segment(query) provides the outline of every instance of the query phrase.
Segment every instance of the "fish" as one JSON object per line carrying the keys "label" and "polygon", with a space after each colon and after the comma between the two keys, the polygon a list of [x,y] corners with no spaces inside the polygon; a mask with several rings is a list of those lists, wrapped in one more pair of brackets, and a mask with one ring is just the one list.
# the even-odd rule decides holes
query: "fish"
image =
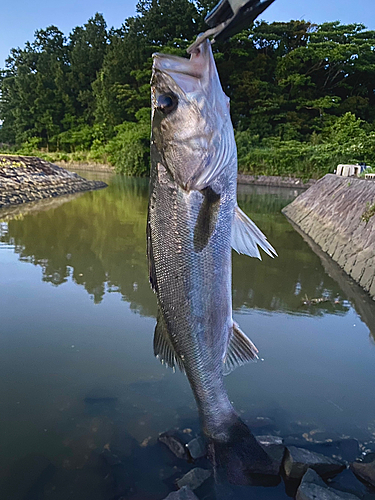
{"label": "fish", "polygon": [[203,432],[209,443],[211,459],[216,466],[226,468],[229,481],[242,485],[248,473],[261,473],[272,469],[270,458],[260,446],[232,405],[224,385],[224,376],[237,367],[258,358],[258,350],[232,318],[232,248],[240,253],[261,259],[259,247],[271,256],[278,255],[265,236],[237,205],[237,154],[228,98],[222,89],[210,42],[206,38],[188,58],[160,53],[154,54],[151,82],[151,153],[150,190],[147,223],[147,246],[150,284],[157,296],[158,311],[154,337],[154,354],[161,362],[174,369],[178,368],[186,374],[196,400]]}

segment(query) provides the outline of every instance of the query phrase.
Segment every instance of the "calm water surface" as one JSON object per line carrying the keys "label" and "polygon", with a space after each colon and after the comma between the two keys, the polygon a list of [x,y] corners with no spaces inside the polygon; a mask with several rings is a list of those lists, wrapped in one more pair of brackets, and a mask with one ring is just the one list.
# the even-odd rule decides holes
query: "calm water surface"
{"label": "calm water surface", "polygon": [[[30,500],[106,500],[117,498],[141,500],[161,500],[174,488],[173,483],[191,466],[177,460],[155,441],[159,432],[172,428],[191,429],[191,435],[199,431],[196,406],[185,376],[165,369],[154,357],[152,342],[156,311],[156,299],[149,286],[145,244],[145,229],[148,189],[148,181],[85,173],[86,177],[100,178],[110,183],[107,189],[22,208],[11,214],[0,213],[0,393],[0,498]],[[298,194],[295,190],[242,186],[239,190],[239,204],[266,234],[280,255],[273,260],[265,256],[262,262],[239,255],[233,256],[233,298],[235,319],[259,348],[262,361],[239,368],[226,378],[227,388],[235,406],[258,434],[331,438],[350,436],[366,442],[375,438],[375,304],[327,258],[317,255],[281,214],[280,210]],[[288,499],[284,485],[271,488],[252,488],[252,499]],[[208,482],[199,493],[201,498],[213,499],[212,483]],[[323,303],[304,305],[311,298],[325,298]],[[122,464],[111,463],[115,452],[121,457]],[[269,417],[264,426],[256,417]]]}

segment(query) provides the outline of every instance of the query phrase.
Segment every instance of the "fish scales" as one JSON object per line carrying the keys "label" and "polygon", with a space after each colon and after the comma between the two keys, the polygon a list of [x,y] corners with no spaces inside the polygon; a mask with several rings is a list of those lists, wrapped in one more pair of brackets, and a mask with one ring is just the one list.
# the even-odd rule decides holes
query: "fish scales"
{"label": "fish scales", "polygon": [[[236,183],[234,174],[230,180],[227,175],[223,175],[215,182],[215,189],[226,193],[220,198],[217,214],[210,214],[217,222],[209,240],[205,241],[205,233],[199,226],[204,225],[199,216],[206,199],[205,194],[195,191],[186,192],[171,179],[161,182],[152,182],[151,194],[155,199],[149,213],[149,219],[159,304],[172,340],[176,354],[183,360],[183,365],[196,397],[202,402],[199,409],[203,414],[207,432],[217,428],[217,423],[210,421],[216,419],[217,413],[233,412],[223,386],[222,365],[228,342],[231,325],[231,228],[235,198]],[[201,235],[202,249],[196,251],[196,233]],[[217,405],[220,401],[220,408],[213,410]]]}

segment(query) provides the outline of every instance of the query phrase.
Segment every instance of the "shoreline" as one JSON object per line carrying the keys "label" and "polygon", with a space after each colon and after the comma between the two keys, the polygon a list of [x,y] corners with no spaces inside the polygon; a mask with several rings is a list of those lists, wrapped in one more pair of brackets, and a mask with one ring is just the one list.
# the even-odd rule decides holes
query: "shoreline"
{"label": "shoreline", "polygon": [[[306,181],[300,178],[294,177],[271,176],[246,174],[242,173],[238,173],[237,183],[243,185],[258,185],[278,187],[285,187],[292,188],[307,189],[316,183],[317,179],[310,179]],[[82,171],[115,173],[115,167],[107,164],[80,162],[72,162],[58,161],[54,164],[70,171],[76,169]]]}
{"label": "shoreline", "polygon": [[77,169],[81,171],[102,172],[112,173],[116,173],[115,171],[115,167],[111,166],[111,165],[99,163],[77,162],[56,161],[53,164],[65,169],[65,170],[72,171],[72,169]]}
{"label": "shoreline", "polygon": [[303,189],[307,189],[315,184],[316,184],[317,180],[313,179],[306,181],[300,178],[289,177],[275,176],[255,175],[238,173],[237,184],[258,185],[278,187],[282,187]]}
{"label": "shoreline", "polygon": [[366,220],[366,214],[375,202],[375,182],[364,179],[341,177],[331,174],[327,174],[313,187],[299,196],[282,210],[283,214],[297,226],[302,232],[308,236],[357,283],[375,300],[375,215],[368,214]]}
{"label": "shoreline", "polygon": [[[32,202],[47,198],[53,198],[69,194],[104,188],[108,185],[101,181],[89,181],[77,174],[73,170],[111,174],[115,174],[115,168],[106,164],[82,162],[69,162],[61,161],[53,163],[31,156],[5,155],[0,154],[0,209]],[[304,190],[314,185],[317,181],[312,179],[306,182],[299,178],[275,176],[257,176],[238,173],[238,185],[252,185],[278,187],[296,188]]]}
{"label": "shoreline", "polygon": [[56,165],[36,157],[17,156],[9,155],[0,155],[0,210],[9,207],[37,201],[44,199],[49,199],[76,193],[104,188],[108,185],[101,181],[89,181],[78,175]]}

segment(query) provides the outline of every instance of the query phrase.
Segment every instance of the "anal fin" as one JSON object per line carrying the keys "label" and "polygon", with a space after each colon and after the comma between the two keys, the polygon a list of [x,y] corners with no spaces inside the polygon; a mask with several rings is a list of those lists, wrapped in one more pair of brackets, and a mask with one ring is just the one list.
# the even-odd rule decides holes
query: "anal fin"
{"label": "anal fin", "polygon": [[240,254],[245,254],[251,257],[257,257],[262,261],[258,246],[266,252],[271,257],[277,256],[276,251],[268,241],[266,237],[249,217],[236,205],[235,210],[232,231],[232,248]]}
{"label": "anal fin", "polygon": [[157,320],[157,324],[155,328],[154,337],[154,355],[164,364],[168,367],[175,369],[176,365],[183,373],[185,371],[183,363],[181,359],[176,352],[174,347],[171,341],[170,337],[164,317],[163,312],[159,309]]}
{"label": "anal fin", "polygon": [[229,342],[226,355],[224,361],[223,374],[226,375],[232,372],[236,367],[241,366],[250,361],[258,359],[258,350],[249,338],[242,332],[237,323],[233,322],[232,333]]}

